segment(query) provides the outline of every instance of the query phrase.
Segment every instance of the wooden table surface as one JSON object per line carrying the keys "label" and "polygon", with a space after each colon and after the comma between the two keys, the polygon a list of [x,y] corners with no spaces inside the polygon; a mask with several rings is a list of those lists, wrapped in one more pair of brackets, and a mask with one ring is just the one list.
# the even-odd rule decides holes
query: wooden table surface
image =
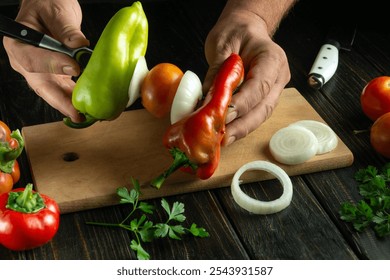
{"label": "wooden table surface", "polygon": [[[168,202],[180,201],[185,204],[187,221],[206,227],[211,237],[201,239],[187,236],[180,241],[165,239],[145,244],[144,248],[150,253],[152,259],[296,259],[304,260],[375,259],[390,259],[390,239],[378,239],[371,229],[357,234],[350,225],[340,220],[338,212],[343,201],[358,201],[360,197],[354,175],[359,169],[371,165],[381,167],[387,160],[376,153],[370,145],[368,133],[355,135],[352,130],[369,128],[371,122],[361,111],[359,97],[362,89],[369,80],[377,76],[386,75],[390,61],[390,35],[388,31],[376,27],[359,28],[351,52],[340,52],[340,61],[336,74],[321,90],[311,89],[307,84],[307,75],[327,32],[329,22],[326,17],[316,14],[319,4],[309,0],[301,0],[284,20],[275,35],[275,41],[283,47],[289,59],[292,77],[287,87],[295,87],[335,131],[352,152],[355,158],[352,166],[338,169],[291,177],[294,188],[292,204],[280,213],[264,216],[250,214],[234,203],[229,187],[167,197]],[[149,21],[150,31],[147,59],[149,66],[165,61],[173,63],[184,69],[190,69],[203,78],[207,69],[203,48],[205,37],[218,17],[225,1],[174,0],[168,1],[144,1],[143,5]],[[129,245],[132,237],[128,232],[113,228],[94,227],[86,224],[87,221],[121,221],[131,209],[127,205],[121,205],[77,212],[62,215],[59,231],[52,241],[42,247],[17,253],[0,246],[0,259],[70,259],[74,260],[93,259],[137,259]],[[61,120],[63,116],[31,91],[23,78],[10,67],[5,51],[1,44],[0,49],[0,119],[14,129]],[[110,1],[113,3],[83,3],[83,30],[91,42],[95,42],[106,23],[117,10],[126,5],[123,1]],[[252,196],[262,197],[276,181],[271,180],[243,185]],[[33,181],[25,151],[19,159],[22,175],[20,182],[15,186],[22,186]],[[17,5],[0,6],[0,13],[12,17],[17,14]],[[160,198],[147,201],[159,207]]]}

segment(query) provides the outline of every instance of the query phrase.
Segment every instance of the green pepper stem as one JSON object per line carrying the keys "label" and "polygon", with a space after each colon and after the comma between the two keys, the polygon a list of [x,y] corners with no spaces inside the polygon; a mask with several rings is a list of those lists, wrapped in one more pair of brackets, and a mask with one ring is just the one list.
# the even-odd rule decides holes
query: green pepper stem
{"label": "green pepper stem", "polygon": [[86,118],[85,121],[78,123],[73,122],[69,117],[65,117],[63,120],[63,121],[67,126],[72,128],[79,129],[86,128],[92,125],[99,120],[97,119],[96,119],[86,114],[85,117]]}
{"label": "green pepper stem", "polygon": [[39,211],[45,207],[45,203],[39,193],[33,193],[33,184],[27,184],[25,188],[22,192],[10,192],[7,203],[6,208],[11,209],[15,211],[26,213],[34,213]]}
{"label": "green pepper stem", "polygon": [[173,148],[169,150],[174,159],[173,162],[169,168],[167,169],[161,174],[152,180],[151,183],[152,186],[158,188],[156,189],[160,189],[165,180],[173,173],[180,168],[186,166],[190,166],[193,168],[195,168],[188,158],[185,154],[185,153],[180,150],[177,148]]}
{"label": "green pepper stem", "polygon": [[0,142],[0,171],[1,171],[5,173],[12,173],[12,169],[15,161],[21,154],[24,148],[24,140],[19,130],[18,129],[13,131],[10,135],[11,137],[12,138],[18,142],[18,147],[13,149],[10,147],[8,142]]}
{"label": "green pepper stem", "polygon": [[[30,199],[32,196],[32,184],[28,184],[25,188],[24,191],[20,194],[16,200],[17,204],[22,207],[25,207],[27,203]],[[32,204],[34,203],[33,201]]]}

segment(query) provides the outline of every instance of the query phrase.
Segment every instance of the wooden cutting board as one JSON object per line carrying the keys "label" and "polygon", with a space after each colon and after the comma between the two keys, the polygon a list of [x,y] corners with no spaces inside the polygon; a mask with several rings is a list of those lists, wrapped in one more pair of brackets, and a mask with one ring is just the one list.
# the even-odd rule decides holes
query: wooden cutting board
{"label": "wooden cutting board", "polygon": [[[130,187],[131,176],[142,182],[147,182],[165,170],[171,164],[171,157],[162,144],[162,135],[169,124],[167,120],[159,120],[155,118],[144,109],[123,112],[116,120],[97,123],[88,128],[79,130],[70,128],[59,122],[23,127],[22,132],[36,190],[52,197],[58,202],[62,213],[72,212],[118,204],[116,188],[120,186]],[[214,175],[206,180],[201,180],[189,174],[178,171],[169,178],[160,190],[146,186],[142,187],[142,199],[146,199],[229,186],[234,173],[245,163],[256,160],[266,160],[276,163],[268,151],[269,138],[279,129],[297,120],[306,119],[324,121],[296,89],[290,88],[283,91],[279,104],[271,117],[255,131],[246,137],[227,147],[222,148],[220,163]],[[291,166],[279,164],[290,176],[339,168],[351,165],[353,161],[353,154],[340,139],[337,148],[329,153],[315,157],[302,164]],[[245,177],[245,182],[251,182],[272,179],[271,175],[264,172],[248,172]]]}

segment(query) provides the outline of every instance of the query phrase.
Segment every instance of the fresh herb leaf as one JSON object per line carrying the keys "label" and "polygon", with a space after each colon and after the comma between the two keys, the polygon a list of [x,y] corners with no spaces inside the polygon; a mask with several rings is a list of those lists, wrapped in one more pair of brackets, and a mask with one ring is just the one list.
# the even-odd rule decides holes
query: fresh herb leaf
{"label": "fresh herb leaf", "polygon": [[171,209],[168,203],[165,199],[161,199],[161,204],[164,209],[167,213],[169,217],[167,223],[172,220],[174,220],[178,222],[183,222],[186,218],[183,214],[185,210],[184,208],[184,204],[182,203],[176,202],[175,201]]}
{"label": "fresh herb leaf", "polygon": [[142,228],[139,232],[141,240],[145,242],[152,242],[154,238],[154,231],[155,231],[153,227],[153,222],[149,221],[146,221],[142,227]]}
{"label": "fresh herb leaf", "polygon": [[145,213],[152,214],[154,209],[156,208],[152,205],[148,203],[142,202],[140,202],[138,206],[138,210],[139,209]]}
{"label": "fresh herb leaf", "polygon": [[[117,194],[120,198],[120,203],[125,204],[131,204],[133,209],[121,223],[110,223],[88,222],[86,224],[101,226],[119,227],[131,231],[135,238],[131,240],[130,247],[136,254],[138,259],[145,260],[150,259],[150,255],[145,250],[142,246],[142,242],[151,242],[156,238],[169,238],[177,240],[181,240],[181,235],[189,233],[196,237],[208,237],[209,235],[207,231],[203,228],[199,228],[193,223],[189,229],[184,227],[181,223],[185,221],[186,217],[184,215],[185,208],[183,203],[175,202],[170,206],[166,199],[162,198],[161,201],[161,205],[168,216],[167,221],[154,224],[147,216],[146,214],[153,214],[155,209],[154,206],[146,202],[139,202],[139,196],[141,195],[139,182],[135,179],[132,178],[133,189],[129,190],[125,187],[121,187],[117,189]],[[136,211],[143,213],[139,218],[133,218]]]}
{"label": "fresh herb leaf", "polygon": [[120,198],[121,196],[120,203],[129,203],[134,204],[135,200],[135,193],[131,192],[130,194],[128,190],[126,187],[121,187],[117,189],[117,194]]}
{"label": "fresh herb leaf", "polygon": [[168,235],[169,227],[167,224],[159,223],[155,225],[155,229],[154,236],[157,238],[162,238],[167,236]]}
{"label": "fresh herb leaf", "polygon": [[138,260],[148,260],[150,259],[150,255],[144,249],[141,244],[134,240],[132,240],[130,246],[132,250],[136,252]]}
{"label": "fresh herb leaf", "polygon": [[371,226],[379,237],[384,237],[390,235],[390,163],[387,163],[379,172],[376,167],[369,165],[366,169],[361,169],[356,173],[354,178],[359,184],[358,186],[362,199],[355,204],[348,202],[344,202],[341,206],[339,213],[341,219],[352,224],[356,231],[360,232]]}
{"label": "fresh herb leaf", "polygon": [[189,229],[188,229],[190,233],[194,236],[199,237],[208,237],[209,235],[209,233],[203,228],[198,228],[196,224],[194,222]]}

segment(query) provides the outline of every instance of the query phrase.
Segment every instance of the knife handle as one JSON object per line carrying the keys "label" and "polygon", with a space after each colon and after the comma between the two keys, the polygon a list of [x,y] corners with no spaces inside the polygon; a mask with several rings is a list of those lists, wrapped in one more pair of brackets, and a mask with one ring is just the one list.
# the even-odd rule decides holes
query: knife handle
{"label": "knife handle", "polygon": [[315,60],[309,73],[308,83],[312,88],[319,89],[333,76],[338,66],[339,55],[339,51],[338,47],[332,44],[326,43],[321,47],[319,52]]}
{"label": "knife handle", "polygon": [[79,62],[79,58],[78,54],[86,53],[91,54],[93,51],[86,47],[83,47],[75,49],[71,49],[67,47],[59,41],[45,34],[33,29],[7,17],[0,15],[0,35],[2,35],[16,39],[28,44],[53,51],[63,53],[71,57],[75,58]]}
{"label": "knife handle", "polygon": [[2,15],[0,15],[0,34],[9,37],[20,40],[24,42],[35,46],[39,46],[40,43],[44,35],[45,34],[43,34],[20,23],[13,20]]}

